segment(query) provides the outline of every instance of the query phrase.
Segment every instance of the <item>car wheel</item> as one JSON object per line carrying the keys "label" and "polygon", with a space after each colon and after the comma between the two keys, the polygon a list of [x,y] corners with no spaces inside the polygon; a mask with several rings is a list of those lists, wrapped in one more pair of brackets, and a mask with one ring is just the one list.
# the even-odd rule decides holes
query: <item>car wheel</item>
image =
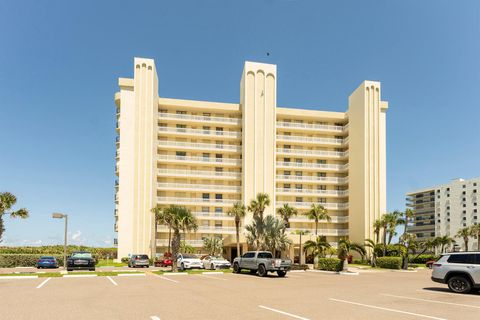
{"label": "car wheel", "polygon": [[149,268],[148,264],[147,266],[144,267]]}
{"label": "car wheel", "polygon": [[211,264],[210,268],[211,270],[215,270],[216,269],[214,264]]}
{"label": "car wheel", "polygon": [[286,271],[278,270],[277,273],[278,276],[281,277],[285,277],[285,276],[287,272]]}
{"label": "car wheel", "polygon": [[448,286],[450,290],[456,293],[468,293],[472,290],[472,286],[470,282],[466,277],[462,276],[452,276],[448,281]]}
{"label": "car wheel", "polygon": [[233,268],[233,272],[236,273],[240,273],[241,270],[238,263],[234,263]]}
{"label": "car wheel", "polygon": [[67,272],[73,271],[73,269],[68,269],[67,267]]}
{"label": "car wheel", "polygon": [[267,275],[267,271],[264,265],[260,265],[258,269],[258,275],[261,277],[265,277]]}
{"label": "car wheel", "polygon": [[181,266],[180,268],[183,272],[185,269],[184,263],[181,263]]}

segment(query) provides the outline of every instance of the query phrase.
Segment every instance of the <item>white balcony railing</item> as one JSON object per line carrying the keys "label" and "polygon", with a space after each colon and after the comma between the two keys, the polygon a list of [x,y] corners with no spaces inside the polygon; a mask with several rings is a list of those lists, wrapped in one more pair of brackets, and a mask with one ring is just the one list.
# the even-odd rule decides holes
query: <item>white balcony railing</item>
{"label": "white balcony railing", "polygon": [[159,189],[174,190],[215,190],[221,192],[240,192],[240,186],[217,185],[209,184],[197,184],[175,183],[158,183],[157,185]]}
{"label": "white balcony railing", "polygon": [[195,163],[221,164],[232,165],[237,165],[235,166],[241,165],[241,160],[239,159],[222,158],[208,157],[183,156],[169,155],[158,155],[157,159],[161,161],[172,162],[176,162],[181,161]]}
{"label": "white balcony railing", "polygon": [[226,212],[216,213],[218,212],[193,212],[191,213],[199,219],[203,219],[220,220],[234,220],[234,218],[233,216],[229,216]]}
{"label": "white balcony railing", "polygon": [[[225,233],[234,234],[236,231],[235,227],[219,226],[205,226],[199,225],[197,231],[195,232],[200,233]],[[160,232],[167,232],[169,231],[168,227],[167,227],[163,225],[158,225],[157,227],[157,231]]]}
{"label": "white balcony railing", "polygon": [[[306,202],[286,201],[277,201],[276,203],[277,207],[282,206],[285,204],[288,204],[293,207],[303,209],[307,209],[311,207],[312,203],[313,202]],[[322,203],[314,202],[317,204],[321,205],[327,209],[328,210],[343,210],[348,209],[349,205],[348,203]]]}
{"label": "white balcony railing", "polygon": [[241,200],[233,199],[208,199],[198,198],[176,197],[157,197],[157,202],[160,204],[167,204],[190,205],[198,205],[203,206],[201,205],[223,206],[230,206],[237,202]]}
{"label": "white balcony railing", "polygon": [[303,176],[291,175],[278,175],[276,176],[277,180],[286,181],[303,182],[324,183],[344,184],[348,183],[348,177],[342,178],[344,177],[325,177],[313,176],[309,176],[301,175]]}
{"label": "white balcony railing", "polygon": [[346,139],[327,138],[315,137],[300,136],[282,135],[277,135],[277,140],[290,141],[302,143],[326,144],[337,145],[341,145],[345,142],[346,144]]}
{"label": "white balcony railing", "polygon": [[[313,220],[312,220],[307,217],[303,215],[298,215],[289,219],[290,222],[299,222],[304,223],[309,222],[313,222]],[[349,221],[348,216],[331,216],[331,221],[328,223],[346,223]],[[318,222],[323,223],[327,223],[327,221],[325,220],[321,220]]]}
{"label": "white balcony railing", "polygon": [[348,125],[342,126],[331,125],[317,124],[312,124],[304,123],[292,122],[278,121],[277,124],[277,128],[287,128],[285,129],[293,128],[309,130],[328,131],[342,132],[347,130],[345,129]]}
{"label": "white balcony railing", "polygon": [[170,169],[158,169],[158,176],[166,176],[189,177],[197,177],[215,179],[240,179],[241,177],[240,172],[230,172],[224,171],[220,172],[211,170],[204,170],[206,171],[198,170],[192,170]]}
{"label": "white balcony railing", "polygon": [[276,150],[278,155],[279,154],[296,155],[302,156],[319,157],[330,157],[339,158],[346,157],[348,156],[348,152],[331,151],[317,150],[294,149],[277,148]]}
{"label": "white balcony railing", "polygon": [[[186,244],[187,244],[194,247],[202,247],[204,243],[203,240],[185,240]],[[168,245],[168,239],[157,239],[156,242],[157,246],[163,246],[167,247]]]}
{"label": "white balcony railing", "polygon": [[348,168],[348,164],[323,164],[319,163],[297,162],[287,162],[277,161],[277,167],[299,168],[313,169],[334,170],[347,170]]}
{"label": "white balcony railing", "polygon": [[294,195],[304,195],[325,196],[336,196],[343,197],[348,196],[348,190],[329,190],[313,189],[309,189],[281,188],[276,188],[277,193],[283,194]]}
{"label": "white balcony railing", "polygon": [[241,132],[225,131],[213,130],[195,129],[187,128],[165,127],[158,127],[158,131],[161,133],[171,134],[178,135],[187,135],[206,136],[218,138],[224,137],[227,138],[241,138]]}
{"label": "white balcony railing", "polygon": [[[333,236],[344,236],[348,235],[348,229],[318,229],[317,231],[318,235]],[[287,228],[287,232],[292,233],[302,230],[302,231],[306,231],[313,235],[315,234],[315,229],[294,228],[289,228],[288,230]]]}
{"label": "white balcony railing", "polygon": [[185,120],[199,122],[203,122],[220,123],[240,125],[241,123],[241,119],[237,118],[217,117],[196,115],[182,114],[159,112],[158,114],[159,118],[163,119],[178,120]]}
{"label": "white balcony railing", "polygon": [[241,146],[235,145],[222,144],[202,143],[195,143],[187,142],[159,140],[158,145],[160,148],[165,147],[173,147],[186,149],[205,150],[213,150],[217,151],[219,150],[233,152],[241,152]]}

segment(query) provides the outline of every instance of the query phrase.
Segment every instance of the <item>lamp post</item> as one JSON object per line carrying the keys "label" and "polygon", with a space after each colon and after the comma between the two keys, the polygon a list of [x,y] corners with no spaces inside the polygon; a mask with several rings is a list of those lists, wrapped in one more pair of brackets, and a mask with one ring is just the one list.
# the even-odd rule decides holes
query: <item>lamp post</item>
{"label": "lamp post", "polygon": [[65,270],[67,266],[66,263],[67,265],[66,259],[67,261],[67,232],[68,220],[68,216],[67,214],[57,213],[53,213],[52,216],[52,218],[59,219],[65,218],[64,237],[64,268]]}

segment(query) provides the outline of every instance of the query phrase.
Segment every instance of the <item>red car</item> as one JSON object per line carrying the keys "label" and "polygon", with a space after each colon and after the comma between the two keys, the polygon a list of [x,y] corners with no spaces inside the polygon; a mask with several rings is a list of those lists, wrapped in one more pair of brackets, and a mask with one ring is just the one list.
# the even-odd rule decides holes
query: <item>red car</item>
{"label": "red car", "polygon": [[155,261],[154,264],[155,267],[167,267],[172,265],[172,261],[171,258],[163,258],[163,259]]}

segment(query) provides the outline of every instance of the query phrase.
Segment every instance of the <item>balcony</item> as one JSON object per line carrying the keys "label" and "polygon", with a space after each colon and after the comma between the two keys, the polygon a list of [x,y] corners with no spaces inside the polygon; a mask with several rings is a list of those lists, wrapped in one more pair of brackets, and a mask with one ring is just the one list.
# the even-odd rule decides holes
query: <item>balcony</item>
{"label": "balcony", "polygon": [[191,115],[187,114],[177,114],[171,113],[159,112],[158,115],[160,119],[171,120],[179,120],[193,122],[197,122],[206,123],[204,122],[213,123],[233,125],[241,125],[241,119],[239,118],[214,117],[210,116]]}
{"label": "balcony", "polygon": [[329,138],[315,137],[299,136],[281,135],[277,135],[277,140],[279,141],[296,142],[304,144],[305,143],[319,144],[328,145],[341,145],[345,143],[347,143],[348,139],[347,138],[343,139]]}
{"label": "balcony", "polygon": [[329,151],[319,150],[292,149],[278,148],[277,149],[276,148],[277,154],[286,155],[300,156],[307,157],[312,157],[333,158],[347,158],[348,156],[348,152]]}
{"label": "balcony", "polygon": [[277,128],[288,129],[312,130],[319,131],[324,131],[342,133],[348,131],[348,125],[343,126],[329,125],[317,124],[313,124],[293,122],[278,121],[277,124]]}
{"label": "balcony", "polygon": [[226,220],[233,221],[234,219],[234,217],[230,216],[225,212],[218,213],[216,212],[192,212],[192,213],[197,219],[202,220],[206,220],[204,219],[211,220]]}
{"label": "balcony", "polygon": [[[205,226],[199,225],[197,231],[195,232],[200,233],[206,233],[227,234],[234,234],[237,232],[236,231],[235,227],[219,226]],[[167,232],[169,231],[168,227],[167,227],[163,225],[158,225],[157,227],[157,231],[160,232]]]}
{"label": "balcony", "polygon": [[204,164],[216,164],[225,165],[240,166],[242,162],[240,159],[221,158],[207,157],[182,156],[170,155],[158,155],[157,157],[158,161],[178,163],[179,161],[191,163]]}
{"label": "balcony", "polygon": [[159,127],[158,129],[159,133],[178,135],[187,136],[200,136],[212,138],[224,138],[237,139],[241,138],[241,132],[223,131],[211,130],[195,129],[187,128],[165,127]]}
{"label": "balcony", "polygon": [[[288,204],[293,207],[299,209],[310,209],[313,202],[306,202],[284,201],[277,201],[275,206],[280,207],[284,205],[284,204]],[[349,204],[347,202],[345,203],[320,203],[314,202],[317,204],[321,205],[327,209],[328,210],[345,210],[349,208]]]}
{"label": "balcony", "polygon": [[211,191],[227,193],[236,193],[240,192],[241,187],[239,186],[218,185],[210,184],[192,184],[170,183],[158,183],[157,185],[159,189],[166,190],[174,190],[195,191],[199,190],[204,191]]}
{"label": "balcony", "polygon": [[324,164],[318,163],[296,162],[287,162],[277,161],[277,168],[298,168],[324,170],[344,171],[348,170],[348,164]]}
{"label": "balcony", "polygon": [[299,195],[324,196],[344,197],[348,196],[348,190],[328,190],[312,189],[308,189],[282,188],[276,188],[277,195],[278,194],[291,195],[296,196],[294,195]]}
{"label": "balcony", "polygon": [[[185,243],[191,246],[196,247],[202,247],[204,243],[203,240],[185,240]],[[156,241],[156,245],[162,247],[168,247],[168,239],[157,239]]]}
{"label": "balcony", "polygon": [[276,177],[277,181],[300,182],[308,182],[326,184],[347,184],[348,182],[348,177],[343,178],[341,177],[327,177],[311,176],[307,176],[301,175],[303,176],[291,175],[277,175]]}
{"label": "balcony", "polygon": [[222,144],[204,143],[199,143],[183,142],[177,141],[160,140],[158,143],[158,147],[163,148],[185,149],[188,150],[210,150],[228,152],[241,152],[241,146],[235,145]]}
{"label": "balcony", "polygon": [[240,201],[240,199],[208,199],[198,198],[176,197],[157,197],[157,204],[164,204],[168,205],[172,204],[181,205],[188,205],[209,206],[230,207],[236,202]]}
{"label": "balcony", "polygon": [[[311,222],[315,222],[305,216],[300,214],[289,219],[289,222],[293,223],[295,222],[302,223]],[[349,217],[347,216],[331,216],[331,221],[328,223],[348,223],[349,219]],[[327,221],[325,220],[321,220],[318,222],[323,223],[327,223]]]}
{"label": "balcony", "polygon": [[203,170],[192,170],[170,169],[158,169],[158,176],[167,177],[193,177],[200,178],[217,179],[222,180],[224,179],[237,180],[241,178],[241,172],[228,172],[224,171],[220,172],[209,170],[201,171]]}
{"label": "balcony", "polygon": [[[347,236],[348,234],[348,229],[317,229],[318,235],[331,236]],[[306,231],[313,235],[315,234],[315,229],[294,228],[288,228],[287,231],[289,233],[294,233],[298,231]]]}

